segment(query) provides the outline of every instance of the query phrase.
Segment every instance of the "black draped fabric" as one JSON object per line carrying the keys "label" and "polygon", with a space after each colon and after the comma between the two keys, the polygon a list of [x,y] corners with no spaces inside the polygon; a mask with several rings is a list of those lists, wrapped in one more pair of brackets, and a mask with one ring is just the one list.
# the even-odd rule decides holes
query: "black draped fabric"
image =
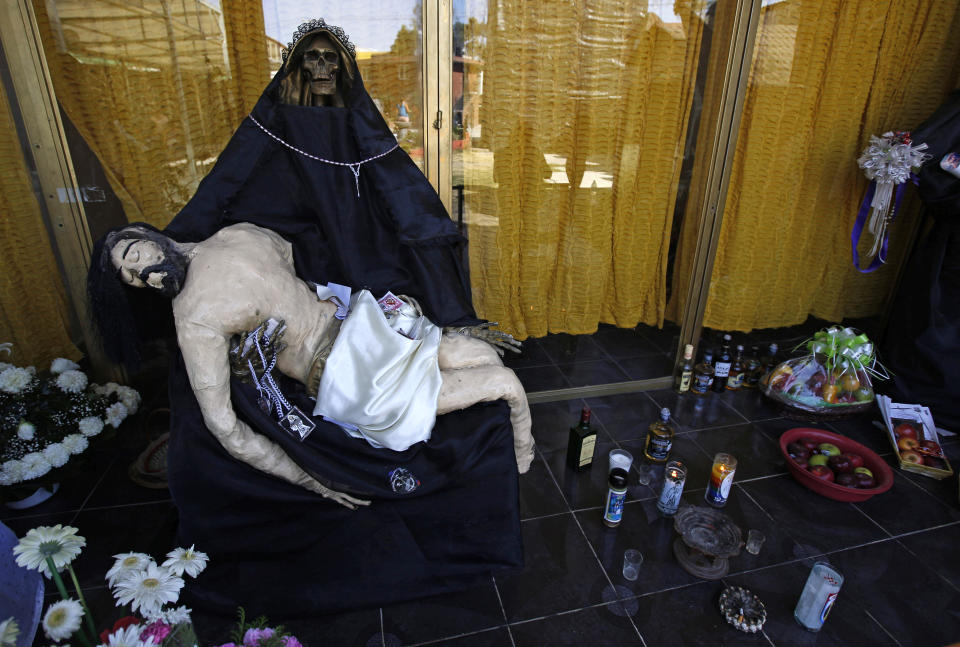
{"label": "black draped fabric", "polygon": [[[373,500],[369,508],[351,510],[255,470],[229,456],[205,427],[181,361],[170,373],[172,423],[168,471],[171,491],[180,513],[179,542],[210,553],[210,567],[186,589],[192,605],[232,614],[238,606],[279,617],[378,605],[461,588],[483,573],[522,565],[517,472],[508,407],[501,401],[438,417],[431,439],[402,452],[372,448],[366,441],[349,437],[338,427],[315,418],[317,428],[303,443],[286,434],[255,405],[255,392],[238,381],[232,385],[233,405],[241,419],[282,445],[295,461],[329,487]],[[303,280],[369,288],[376,296],[388,290],[416,298],[431,319],[441,325],[477,323],[462,265],[462,239],[430,184],[400,148],[360,166],[358,184],[350,168],[318,161],[289,148],[275,138],[317,157],[349,164],[376,157],[397,144],[364,88],[353,60],[354,76],[346,108],[291,106],[277,100],[283,69],[272,80],[249,118],[245,119],[194,196],[165,231],[179,241],[200,241],[229,224],[248,221],[278,232],[293,244],[295,269]],[[395,492],[388,476],[399,467],[420,483],[414,492]],[[284,380],[285,395],[307,413],[313,406],[299,384]]]}
{"label": "black draped fabric", "polygon": [[957,91],[925,122],[912,132],[913,142],[927,144],[931,158],[919,172],[919,194],[924,203],[924,212],[932,220],[915,245],[894,300],[894,305],[881,349],[883,360],[895,374],[887,390],[896,401],[922,404],[930,407],[936,423],[945,428],[960,431],[960,179],[940,168],[940,160],[949,152],[960,152],[960,91]]}

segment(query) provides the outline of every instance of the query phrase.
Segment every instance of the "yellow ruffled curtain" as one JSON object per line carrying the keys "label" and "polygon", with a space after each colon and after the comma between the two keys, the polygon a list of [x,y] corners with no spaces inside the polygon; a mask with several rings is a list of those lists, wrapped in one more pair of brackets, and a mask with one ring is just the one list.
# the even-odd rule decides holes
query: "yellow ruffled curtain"
{"label": "yellow ruffled curtain", "polygon": [[68,336],[69,311],[60,275],[37,199],[33,192],[30,176],[25,163],[4,86],[0,83],[0,343],[13,343],[13,355],[0,353],[0,361],[23,366],[34,365],[43,370],[56,356],[78,360],[81,354]]}
{"label": "yellow ruffled curtain", "polygon": [[72,0],[33,0],[40,31],[58,100],[101,164],[130,221],[142,220],[163,228],[191,196],[269,79],[270,65],[261,4],[237,0],[223,0],[223,12],[200,1],[146,0],[137,3],[79,2]]}
{"label": "yellow ruffled curtain", "polygon": [[[643,2],[632,0],[591,0],[535,2],[504,0],[489,4],[487,22],[467,25],[466,42],[484,44],[467,55],[482,59],[483,74],[479,113],[483,137],[465,146],[463,169],[474,301],[480,316],[497,322],[520,339],[552,332],[591,333],[602,322],[628,327],[641,323],[661,325],[665,308],[667,251],[703,27],[701,1],[674,4],[678,20],[664,21]],[[468,96],[464,104],[466,120],[471,112]]]}
{"label": "yellow ruffled curtain", "polygon": [[[831,321],[880,313],[893,285],[917,211],[906,204],[893,228],[888,266],[864,276],[851,265],[850,231],[867,183],[855,161],[872,134],[913,128],[928,117],[956,85],[960,68],[960,3],[931,0],[905,3],[894,0],[790,0],[763,7],[704,323],[711,328],[740,331],[797,324],[811,315]],[[675,319],[682,310],[696,239],[696,215],[700,205],[690,202],[685,216],[669,315]],[[691,183],[703,182],[702,164]],[[698,151],[708,144],[701,135]]]}

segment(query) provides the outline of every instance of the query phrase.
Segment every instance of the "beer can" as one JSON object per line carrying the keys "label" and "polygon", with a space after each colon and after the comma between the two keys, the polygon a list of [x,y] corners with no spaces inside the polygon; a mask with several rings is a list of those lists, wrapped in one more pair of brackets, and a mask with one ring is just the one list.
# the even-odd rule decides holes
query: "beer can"
{"label": "beer can", "polygon": [[809,631],[816,632],[821,629],[836,600],[843,581],[843,576],[827,562],[819,561],[814,564],[808,577],[794,612],[794,616],[798,623]]}

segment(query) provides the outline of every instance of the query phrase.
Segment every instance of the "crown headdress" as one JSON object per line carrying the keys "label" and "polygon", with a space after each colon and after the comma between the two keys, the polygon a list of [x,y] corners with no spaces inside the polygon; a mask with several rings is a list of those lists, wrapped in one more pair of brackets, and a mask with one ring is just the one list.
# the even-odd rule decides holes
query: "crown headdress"
{"label": "crown headdress", "polygon": [[319,29],[325,30],[334,36],[353,58],[356,58],[356,52],[354,44],[350,42],[349,37],[341,27],[327,24],[323,18],[311,20],[301,24],[293,34],[292,40],[281,53],[284,64],[288,57],[300,40],[310,33]]}

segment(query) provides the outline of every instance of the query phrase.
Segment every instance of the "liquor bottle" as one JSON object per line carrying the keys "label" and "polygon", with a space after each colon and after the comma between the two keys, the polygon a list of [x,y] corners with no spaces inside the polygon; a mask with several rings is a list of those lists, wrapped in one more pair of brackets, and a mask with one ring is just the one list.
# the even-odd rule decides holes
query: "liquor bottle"
{"label": "liquor bottle", "polygon": [[759,356],[759,345],[752,345],[749,356],[745,365],[745,373],[742,385],[745,388],[757,388],[761,377],[761,369],[762,365]]}
{"label": "liquor bottle", "polygon": [[713,387],[714,392],[723,392],[726,387],[726,381],[732,364],[732,360],[730,350],[730,345],[732,338],[728,333],[723,336],[723,343],[721,349],[714,366],[715,372]]}
{"label": "liquor bottle", "polygon": [[728,375],[726,386],[726,390],[737,391],[742,387],[744,377],[743,352],[744,348],[743,345],[737,345],[735,356]]}
{"label": "liquor bottle", "polygon": [[677,372],[675,384],[675,390],[679,393],[686,393],[690,389],[693,372],[693,346],[690,344],[686,344],[684,351],[683,361]]}
{"label": "liquor bottle", "polygon": [[760,387],[765,387],[770,374],[777,364],[776,356],[778,351],[778,345],[775,343],[771,343],[768,348],[768,353],[761,359],[761,378],[759,382]]}
{"label": "liquor bottle", "polygon": [[697,364],[694,369],[694,376],[690,388],[690,392],[696,395],[705,395],[709,393],[710,387],[714,379],[714,368],[712,364],[713,358],[713,350],[707,349],[704,353],[703,361]]}
{"label": "liquor bottle", "polygon": [[609,473],[608,480],[608,490],[604,506],[603,523],[610,527],[616,527],[622,522],[623,509],[627,491],[628,476],[628,472],[620,468],[615,468]]}
{"label": "liquor bottle", "polygon": [[668,424],[670,419],[670,410],[665,407],[660,410],[660,418],[649,426],[644,450],[644,454],[649,460],[662,463],[666,461],[672,446],[672,441],[675,433],[673,428]]}
{"label": "liquor bottle", "polygon": [[590,427],[591,410],[587,407],[583,407],[579,423],[575,426],[570,428],[567,455],[567,461],[569,466],[576,469],[582,469],[590,466],[593,460],[597,436],[597,432]]}

